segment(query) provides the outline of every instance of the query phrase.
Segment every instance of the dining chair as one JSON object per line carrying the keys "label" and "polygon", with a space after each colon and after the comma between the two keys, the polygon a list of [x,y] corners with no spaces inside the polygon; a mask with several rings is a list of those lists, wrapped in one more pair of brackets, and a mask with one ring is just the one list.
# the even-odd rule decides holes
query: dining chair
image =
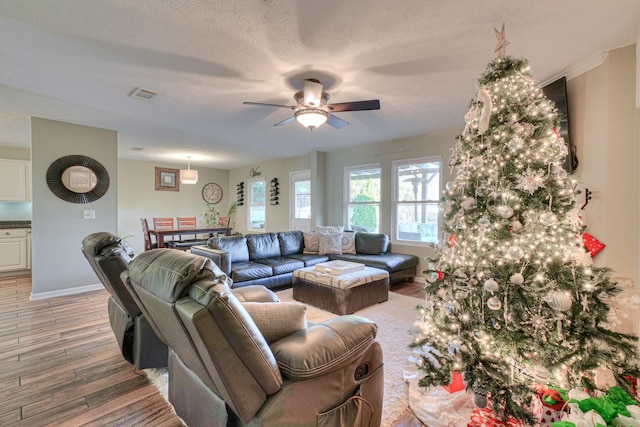
{"label": "dining chair", "polygon": [[[179,229],[192,229],[196,228],[197,223],[196,221],[196,217],[177,217],[177,224]],[[192,240],[197,239],[197,234],[193,234],[193,239],[189,239]],[[179,235],[180,241],[184,241],[183,236],[184,235]]]}
{"label": "dining chair", "polygon": [[225,217],[219,217],[218,222],[218,226],[222,228],[224,228],[229,227],[230,219],[231,218],[227,216]]}
{"label": "dining chair", "polygon": [[148,223],[146,218],[140,218],[142,229],[144,240],[144,249],[145,251],[157,248],[157,243],[153,243],[149,231]]}
{"label": "dining chair", "polygon": [[[160,230],[173,229],[174,227],[174,222],[172,217],[154,217],[153,220],[154,225],[154,229]],[[169,243],[175,239],[175,235],[166,235],[164,238],[165,245],[170,247]]]}

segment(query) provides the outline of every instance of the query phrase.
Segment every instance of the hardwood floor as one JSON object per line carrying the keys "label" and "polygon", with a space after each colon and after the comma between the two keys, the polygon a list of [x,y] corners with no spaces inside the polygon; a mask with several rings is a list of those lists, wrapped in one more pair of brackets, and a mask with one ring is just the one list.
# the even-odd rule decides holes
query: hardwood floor
{"label": "hardwood floor", "polygon": [[[108,293],[104,291],[89,292],[76,295],[30,302],[31,276],[0,277],[0,426],[155,426],[170,427],[183,425],[142,371],[137,371],[123,359],[109,323],[107,312]],[[391,291],[422,298],[422,283],[403,283],[393,287]],[[409,412],[396,423],[398,427],[415,426]]]}

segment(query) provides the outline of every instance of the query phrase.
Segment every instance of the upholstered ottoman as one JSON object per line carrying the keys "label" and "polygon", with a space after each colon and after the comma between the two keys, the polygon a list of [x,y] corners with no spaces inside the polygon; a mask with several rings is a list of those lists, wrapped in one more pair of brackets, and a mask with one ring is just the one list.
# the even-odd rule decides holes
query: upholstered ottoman
{"label": "upholstered ottoman", "polygon": [[294,271],[292,282],[294,299],[340,315],[349,314],[376,303],[380,303],[388,300],[389,278],[388,272],[384,270],[365,266],[363,269],[339,275],[329,274],[315,267],[308,267],[300,269]]}

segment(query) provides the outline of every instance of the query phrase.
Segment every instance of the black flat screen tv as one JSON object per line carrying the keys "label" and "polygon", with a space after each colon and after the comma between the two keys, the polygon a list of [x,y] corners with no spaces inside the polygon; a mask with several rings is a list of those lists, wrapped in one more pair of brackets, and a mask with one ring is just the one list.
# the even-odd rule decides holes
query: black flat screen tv
{"label": "black flat screen tv", "polygon": [[559,135],[563,138],[568,149],[568,154],[564,161],[563,166],[566,171],[570,174],[573,173],[578,166],[578,161],[575,147],[571,142],[569,131],[569,120],[567,96],[566,83],[566,77],[563,77],[547,85],[542,88],[544,95],[549,99],[554,102],[557,109],[560,115],[561,120],[560,129],[558,129]]}

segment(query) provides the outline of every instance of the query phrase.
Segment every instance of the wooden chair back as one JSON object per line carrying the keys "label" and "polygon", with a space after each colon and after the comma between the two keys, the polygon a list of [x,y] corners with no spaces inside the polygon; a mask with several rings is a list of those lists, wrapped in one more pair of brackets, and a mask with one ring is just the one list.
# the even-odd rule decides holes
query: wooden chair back
{"label": "wooden chair back", "polygon": [[227,216],[225,217],[219,217],[218,222],[218,226],[224,228],[229,227],[230,219],[231,218]]}
{"label": "wooden chair back", "polygon": [[154,225],[154,229],[169,229],[174,228],[173,218],[169,217],[154,217],[153,220]]}
{"label": "wooden chair back", "polygon": [[151,240],[151,236],[149,232],[149,229],[148,224],[146,218],[140,218],[142,229],[144,240],[144,249],[145,251],[150,250],[154,248],[153,244]]}
{"label": "wooden chair back", "polygon": [[196,222],[196,217],[177,217],[177,222],[178,228],[183,229],[196,228],[197,220]]}

